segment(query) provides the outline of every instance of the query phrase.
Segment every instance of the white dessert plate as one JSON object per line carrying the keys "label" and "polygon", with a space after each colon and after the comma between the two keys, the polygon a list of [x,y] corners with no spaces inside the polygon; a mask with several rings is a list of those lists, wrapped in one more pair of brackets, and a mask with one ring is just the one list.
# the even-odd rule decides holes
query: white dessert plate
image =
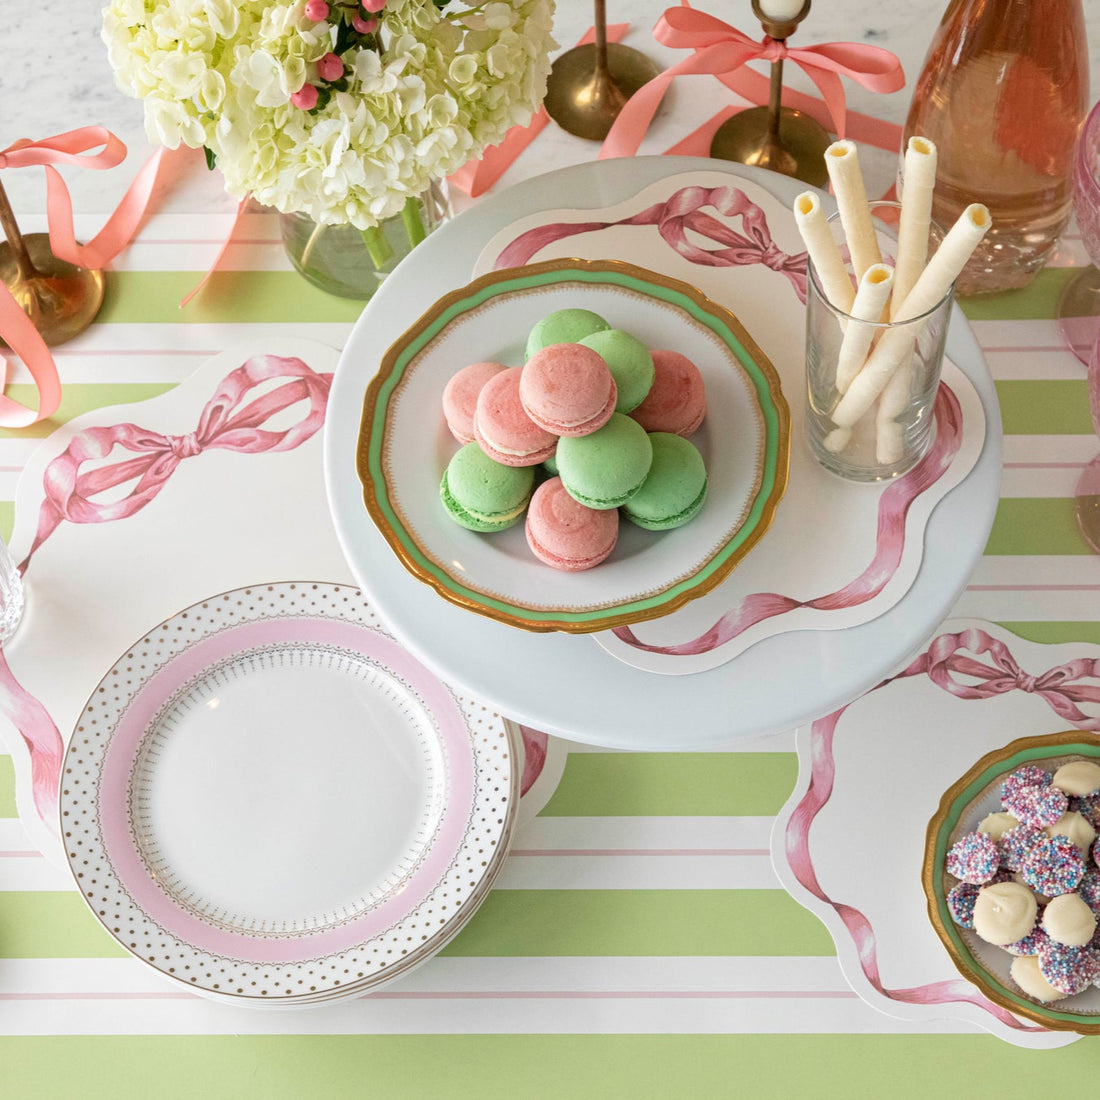
{"label": "white dessert plate", "polygon": [[189,988],[219,999],[289,1004],[354,995],[375,987],[435,953],[467,920],[498,871],[509,842],[518,800],[519,758],[515,728],[473,701],[454,694],[386,633],[357,589],[332,584],[287,582],[240,589],[199,602],[148,632],[109,670],[82,711],[66,756],[60,814],[70,866],[86,902],[110,934],[137,957]]}
{"label": "white dessert plate", "polygon": [[[590,632],[663,615],[712,589],[728,575],[767,531],[788,481],[789,415],[776,372],[735,317],[686,284],[631,265],[607,261],[560,260],[488,274],[442,297],[390,347],[366,393],[356,461],[369,514],[407,569],[451,602],[504,624],[539,631]],[[521,367],[527,335],[541,317],[564,308],[588,308],[653,348],[669,348],[689,357],[703,373],[708,403],[707,420],[693,438],[707,465],[708,499],[700,515],[679,530],[657,533],[622,522],[617,547],[603,564],[585,572],[561,572],[539,562],[527,546],[523,524],[489,535],[469,531],[452,521],[440,501],[439,483],[457,445],[442,419],[442,392],[459,367],[486,359]]]}

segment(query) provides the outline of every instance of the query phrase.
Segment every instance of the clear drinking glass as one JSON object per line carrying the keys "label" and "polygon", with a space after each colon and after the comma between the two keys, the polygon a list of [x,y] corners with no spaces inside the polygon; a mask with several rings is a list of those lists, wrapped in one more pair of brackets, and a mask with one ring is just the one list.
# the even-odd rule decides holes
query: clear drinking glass
{"label": "clear drinking glass", "polygon": [[[907,472],[926,454],[934,438],[933,407],[941,375],[947,331],[954,295],[953,286],[932,309],[907,321],[861,321],[828,302],[812,262],[808,263],[807,291],[806,360],[807,393],[806,430],[811,451],[821,465],[846,479],[867,482],[891,479]],[[867,364],[897,362],[888,385],[851,426],[834,421],[843,396],[837,386],[837,368],[843,339],[853,331],[869,346]],[[870,204],[873,215],[900,210],[898,203],[880,202]],[[944,235],[934,223],[930,228],[929,257],[935,251]],[[837,214],[828,219],[840,244],[842,232]],[[884,246],[884,262],[892,260]]]}
{"label": "clear drinking glass", "polygon": [[1073,209],[1084,247],[1092,262],[1068,282],[1060,298],[1058,309],[1061,331],[1066,342],[1082,362],[1088,365],[1090,352],[1100,331],[1100,193],[1100,103],[1096,104],[1087,118],[1080,135],[1075,156],[1073,183]]}
{"label": "clear drinking glass", "polygon": [[0,645],[5,644],[15,632],[21,620],[24,609],[24,591],[22,578],[4,540],[0,537]]}

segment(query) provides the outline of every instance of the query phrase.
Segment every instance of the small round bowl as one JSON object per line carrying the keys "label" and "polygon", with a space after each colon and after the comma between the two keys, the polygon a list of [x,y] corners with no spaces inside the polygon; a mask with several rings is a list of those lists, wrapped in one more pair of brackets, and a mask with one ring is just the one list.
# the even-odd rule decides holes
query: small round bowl
{"label": "small round bowl", "polygon": [[956,880],[945,871],[946,853],[959,837],[974,830],[987,814],[1001,809],[1000,788],[1007,775],[1025,765],[1034,764],[1052,771],[1070,759],[1086,758],[1100,763],[1100,738],[1085,731],[1071,730],[1065,732],[1021,738],[985,755],[945,792],[926,832],[922,880],[931,923],[960,973],[991,1001],[1021,1017],[1048,1028],[1086,1034],[1100,1034],[1100,988],[1092,987],[1084,992],[1050,1004],[1035,1002],[1020,991],[1008,974],[1013,956],[954,923],[947,906],[947,893]]}

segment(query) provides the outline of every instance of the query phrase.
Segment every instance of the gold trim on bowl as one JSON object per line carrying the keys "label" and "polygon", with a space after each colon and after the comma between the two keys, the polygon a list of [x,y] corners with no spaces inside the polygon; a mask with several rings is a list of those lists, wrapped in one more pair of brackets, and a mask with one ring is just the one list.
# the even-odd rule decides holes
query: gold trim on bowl
{"label": "gold trim on bowl", "polygon": [[1060,747],[1094,744],[1100,763],[1100,737],[1085,730],[1068,730],[1051,734],[1025,737],[985,754],[961,777],[945,791],[926,831],[922,872],[922,882],[930,921],[959,973],[992,1002],[1014,1014],[1053,1030],[1069,1031],[1084,1035],[1100,1035],[1100,1012],[1076,1014],[1058,1008],[1066,1002],[1056,1001],[1046,1005],[1029,999],[1021,992],[1017,998],[1006,992],[1000,980],[991,980],[980,963],[958,947],[958,940],[963,939],[962,928],[953,936],[941,912],[942,884],[945,869],[936,857],[937,844],[959,799],[984,774],[1001,764],[1006,764],[958,812],[957,822],[962,822],[974,803],[985,797],[991,785],[1002,781],[1010,770],[1006,763],[1021,752],[1042,749],[1026,762],[1034,763],[1081,756],[1082,752],[1058,751]]}
{"label": "gold trim on bowl", "polygon": [[[736,316],[692,285],[625,261],[560,259],[490,272],[440,298],[388,348],[365,391],[356,454],[356,466],[365,506],[373,522],[408,572],[453,604],[503,624],[535,632],[590,633],[664,616],[710,591],[723,582],[769,529],[789,479],[790,415],[778,373]],[[381,454],[386,453],[389,417],[384,418],[381,444],[373,438],[373,428],[384,388],[398,368],[398,358],[454,306],[498,284],[526,278],[536,279],[557,272],[576,272],[582,277],[606,273],[665,290],[686,299],[727,329],[742,347],[761,377],[769,395],[775,419],[775,468],[771,491],[760,507],[759,520],[740,546],[699,583],[653,605],[587,619],[551,618],[570,609],[556,608],[541,617],[532,609],[498,608],[448,586],[420,562],[417,553],[429,560],[434,556],[419,544],[411,531],[405,533],[412,550],[393,527],[380,499],[388,496],[385,484],[379,485],[370,469],[371,445],[377,445]],[[705,571],[744,527],[744,522],[691,570],[690,577]],[[684,575],[667,579],[657,590],[656,595],[684,582]],[[750,505],[757,501],[760,491],[759,477]],[[754,397],[759,411],[764,414],[759,398]],[[446,566],[437,562],[437,568],[447,574]],[[597,614],[595,608],[577,614]]]}

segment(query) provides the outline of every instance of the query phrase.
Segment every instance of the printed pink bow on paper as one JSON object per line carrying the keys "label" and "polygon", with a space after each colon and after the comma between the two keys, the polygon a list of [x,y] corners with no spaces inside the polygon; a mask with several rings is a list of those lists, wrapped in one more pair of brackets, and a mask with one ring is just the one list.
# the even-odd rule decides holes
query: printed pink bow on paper
{"label": "printed pink bow on paper", "polygon": [[[79,245],[75,238],[71,198],[63,180],[54,166],[60,164],[102,170],[117,166],[126,155],[125,145],[107,129],[93,125],[35,141],[21,139],[0,152],[0,169],[43,165],[47,178],[47,212],[51,249],[58,258],[78,266],[93,268],[105,267],[129,242],[146,211],[162,165],[178,153],[161,148],[142,167],[121,202],[98,235],[88,245]],[[56,364],[46,344],[7,287],[0,282],[0,337],[26,365],[38,390],[38,410],[32,410],[8,397],[0,397],[0,427],[22,428],[52,416],[60,404],[61,390]]]}
{"label": "printed pink bow on paper", "polygon": [[[267,355],[254,358],[229,373],[205,407],[195,431],[183,436],[164,435],[129,423],[86,429],[72,439],[65,451],[49,462],[44,475],[45,498],[40,508],[36,540],[21,567],[25,571],[31,557],[63,520],[75,523],[98,523],[129,517],[141,510],[157,495],[180,462],[211,448],[249,453],[291,450],[307,440],[322,425],[332,374],[318,374],[299,359]],[[272,430],[261,427],[268,419],[304,400],[310,404],[307,413],[289,429]],[[137,456],[82,471],[83,464],[108,458],[116,445]],[[136,483],[123,498],[107,503],[95,502],[94,497],[132,481]],[[251,390],[267,381],[287,380],[243,405]]]}
{"label": "printed pink bow on paper", "polygon": [[765,36],[759,43],[723,21],[685,4],[664,11],[654,28],[654,38],[667,47],[694,50],[693,54],[651,80],[628,100],[604,142],[599,158],[630,156],[636,153],[662,100],[675,77],[686,75],[714,75],[728,84],[733,74],[751,61],[788,60],[801,67],[820,92],[837,135],[844,137],[846,109],[841,76],[846,76],[873,92],[892,92],[904,87],[904,73],[896,56],[883,48],[848,42],[829,43],[806,47],[788,47],[785,42]]}
{"label": "printed pink bow on paper", "polygon": [[[323,424],[332,375],[315,372],[299,358],[267,355],[252,358],[225,377],[201,413],[197,430],[182,436],[165,435],[130,424],[88,428],[73,438],[64,452],[48,463],[44,476],[44,491],[35,543],[19,568],[25,572],[34,553],[63,520],[79,523],[107,522],[135,515],[157,495],[180,462],[207,449],[229,450],[244,454],[292,450],[308,440]],[[41,819],[56,833],[55,817],[63,744],[59,731],[46,709],[17,681],[0,649],[0,710],[8,717],[27,745],[31,763],[33,799]],[[301,419],[288,428],[273,430],[261,426],[271,418],[304,400],[309,405]],[[116,445],[135,453],[137,457],[81,472],[85,462],[108,458]],[[90,498],[136,479],[136,484],[124,498],[110,503],[96,503]],[[244,404],[253,389],[278,380],[286,380]]]}
{"label": "printed pink bow on paper", "polygon": [[[977,627],[959,632],[940,635],[901,672],[870,690],[874,691],[911,676],[927,675],[937,686],[959,698],[978,701],[1017,690],[1040,696],[1056,714],[1083,729],[1100,731],[1100,718],[1090,718],[1076,706],[1077,702],[1100,703],[1100,684],[1082,683],[1082,679],[1100,680],[1100,661],[1082,657],[1034,676],[1024,672],[1003,642]],[[830,898],[818,881],[809,847],[809,832],[814,820],[831,798],[836,768],[833,747],[838,723],[848,707],[843,707],[812,724],[812,772],[809,787],[788,821],[785,840],[788,863],[801,885],[836,912],[856,945],[863,974],[878,993],[894,1001],[916,1004],[969,1003],[985,1010],[1010,1028],[1023,1032],[1042,1032],[1047,1029],[1023,1022],[1010,1012],[989,1001],[967,981],[951,980],[905,989],[887,989],[880,977],[874,929],[861,911]],[[989,655],[989,665],[968,654]]]}
{"label": "printed pink bow on paper", "polygon": [[[788,277],[801,301],[805,301],[806,269],[806,252],[790,255],[779,249],[773,242],[763,210],[748,199],[744,192],[731,186],[708,188],[694,186],[677,190],[666,201],[657,203],[631,217],[609,222],[556,223],[537,227],[520,235],[500,253],[494,265],[496,269],[523,266],[544,248],[557,241],[579,234],[620,226],[655,226],[662,239],[689,262],[707,266],[721,267],[759,263]],[[740,217],[744,233],[740,234],[704,211],[709,207],[728,218]],[[688,236],[688,230],[721,246],[714,250],[696,245]]]}
{"label": "printed pink bow on paper", "polygon": [[[941,688],[962,699],[983,699],[1018,690],[1041,697],[1059,717],[1082,729],[1100,732],[1100,717],[1090,717],[1076,705],[1081,702],[1100,704],[1100,660],[1081,658],[1032,677],[1021,669],[1004,643],[981,630],[972,629],[958,633],[941,635],[900,676],[925,674]],[[989,654],[991,665],[981,662],[974,655]],[[1096,681],[1090,684],[1081,681],[1086,678]]]}

